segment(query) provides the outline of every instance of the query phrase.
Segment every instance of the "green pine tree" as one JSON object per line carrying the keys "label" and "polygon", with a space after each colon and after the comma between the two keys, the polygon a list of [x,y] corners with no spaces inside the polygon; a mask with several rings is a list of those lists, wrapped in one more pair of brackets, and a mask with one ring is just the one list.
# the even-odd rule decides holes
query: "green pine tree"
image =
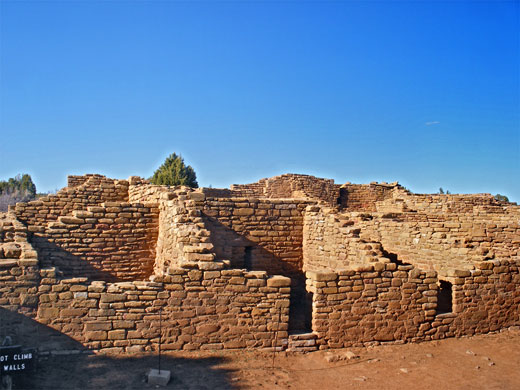
{"label": "green pine tree", "polygon": [[26,194],[28,195],[35,196],[36,194],[36,187],[32,180],[31,176],[27,174],[25,174],[21,177],[20,182],[20,190]]}
{"label": "green pine tree", "polygon": [[10,194],[14,193],[21,194],[24,196],[34,197],[36,193],[36,187],[29,174],[22,174],[24,175],[17,174],[14,178],[10,178],[6,181],[0,181],[0,194]]}
{"label": "green pine tree", "polygon": [[497,194],[493,197],[498,201],[505,202],[509,202],[509,200],[507,196],[499,194]]}
{"label": "green pine tree", "polygon": [[158,185],[168,185],[172,186],[179,185],[185,185],[196,189],[198,185],[195,172],[191,166],[186,166],[182,157],[174,153],[167,157],[165,161],[154,173],[153,177],[150,179],[151,183]]}

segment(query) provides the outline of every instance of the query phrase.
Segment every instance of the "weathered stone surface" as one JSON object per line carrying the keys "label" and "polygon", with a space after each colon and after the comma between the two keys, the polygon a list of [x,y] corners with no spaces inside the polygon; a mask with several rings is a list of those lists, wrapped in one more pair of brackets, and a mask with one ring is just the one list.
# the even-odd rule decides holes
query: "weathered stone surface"
{"label": "weathered stone surface", "polygon": [[270,287],[286,287],[291,285],[291,279],[286,277],[280,276],[273,276],[267,280],[267,286]]}
{"label": "weathered stone surface", "polygon": [[[303,351],[376,343],[428,340],[493,331],[520,324],[516,292],[520,283],[518,258],[520,241],[519,206],[498,202],[488,195],[413,195],[395,183],[347,184],[339,187],[333,181],[302,175],[284,175],[245,185],[234,185],[230,190],[153,186],[143,179],[113,180],[99,175],[71,176],[69,186],[55,195],[14,206],[9,214],[0,214],[0,306],[28,316],[94,350],[115,353],[156,350],[159,337],[159,316],[163,325],[162,341],[165,349],[180,350],[251,348]],[[308,338],[289,336],[289,323],[298,301],[312,318],[312,332]],[[311,301],[304,304],[307,292]]]}

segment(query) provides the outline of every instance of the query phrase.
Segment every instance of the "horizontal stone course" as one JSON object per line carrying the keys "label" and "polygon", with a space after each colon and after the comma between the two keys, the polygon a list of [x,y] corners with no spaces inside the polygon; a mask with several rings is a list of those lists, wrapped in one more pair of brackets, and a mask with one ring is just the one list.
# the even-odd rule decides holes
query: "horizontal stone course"
{"label": "horizontal stone course", "polygon": [[[519,244],[519,207],[495,201],[488,195],[413,195],[395,183],[372,183],[368,185],[335,185],[333,181],[304,175],[284,175],[247,185],[233,185],[230,190],[155,186],[138,177],[116,181],[99,175],[69,178],[69,187],[56,194],[10,208],[9,214],[0,214],[0,310],[13,310],[56,330],[89,348],[112,353],[151,351],[157,349],[159,311],[165,326],[161,336],[166,350],[253,348],[301,351],[400,341],[422,341],[488,332],[519,324]],[[296,305],[307,298],[312,309],[312,332],[308,339],[288,338]],[[440,287],[447,283],[451,289],[451,313],[440,311]]]}

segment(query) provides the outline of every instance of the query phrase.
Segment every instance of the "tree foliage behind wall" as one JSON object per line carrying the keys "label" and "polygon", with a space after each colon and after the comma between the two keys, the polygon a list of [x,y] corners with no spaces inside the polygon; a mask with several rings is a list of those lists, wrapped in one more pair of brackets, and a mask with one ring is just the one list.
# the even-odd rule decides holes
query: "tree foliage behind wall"
{"label": "tree foliage behind wall", "polygon": [[171,185],[169,186],[182,185],[197,188],[198,185],[195,172],[191,166],[186,166],[182,157],[174,153],[167,157],[164,163],[155,171],[153,176],[150,180],[153,184],[160,185]]}
{"label": "tree foliage behind wall", "polygon": [[0,181],[0,211],[7,211],[9,205],[13,205],[19,202],[29,201],[35,198],[36,194],[36,187],[30,175],[26,174],[18,175],[5,181]]}
{"label": "tree foliage behind wall", "polygon": [[501,194],[497,194],[493,197],[498,201],[505,202],[509,202],[509,200],[507,196]]}

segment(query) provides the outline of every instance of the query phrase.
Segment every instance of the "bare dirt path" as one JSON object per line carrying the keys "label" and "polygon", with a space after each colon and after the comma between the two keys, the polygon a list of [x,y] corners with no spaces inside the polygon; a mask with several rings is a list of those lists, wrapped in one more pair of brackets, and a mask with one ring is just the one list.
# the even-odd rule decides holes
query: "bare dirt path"
{"label": "bare dirt path", "polygon": [[[274,356],[270,353],[242,351],[171,353],[163,357],[162,367],[172,371],[173,379],[166,388],[171,389],[337,389],[451,389],[520,389],[520,331],[515,329],[498,333],[459,339],[452,339],[416,344],[386,345],[369,348],[357,348],[347,349],[360,357],[332,362],[327,361],[326,356],[344,354],[347,350],[322,351],[306,354],[291,354],[279,353]],[[121,357],[97,355],[70,355],[66,356],[54,356],[40,362],[37,370],[31,378],[27,378],[17,388],[54,389],[137,389],[156,388],[145,383],[145,373],[148,368],[157,368],[157,357],[148,355],[143,356]]]}

